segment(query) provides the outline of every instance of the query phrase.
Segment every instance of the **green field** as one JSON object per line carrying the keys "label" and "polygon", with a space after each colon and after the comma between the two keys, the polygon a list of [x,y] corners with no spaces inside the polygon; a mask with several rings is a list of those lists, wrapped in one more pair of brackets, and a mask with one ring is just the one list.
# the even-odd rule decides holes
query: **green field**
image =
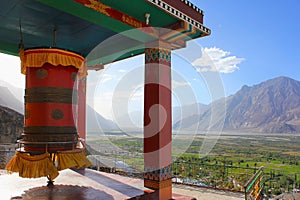
{"label": "green field", "polygon": [[[173,145],[172,149],[173,155],[173,175],[180,177],[187,177],[199,180],[206,183],[207,185],[234,189],[234,186],[229,182],[233,179],[239,182],[240,186],[238,190],[242,190],[242,186],[246,183],[256,170],[261,166],[265,167],[265,181],[266,192],[270,195],[292,190],[294,188],[300,188],[300,135],[277,134],[273,135],[267,134],[245,134],[227,133],[220,135],[198,135],[178,134],[173,137]],[[128,136],[124,135],[99,136],[91,135],[88,139],[88,145],[100,152],[104,153],[103,156],[111,156],[116,160],[120,160],[128,164],[133,169],[139,172],[143,172],[143,138],[139,135],[132,135]],[[208,151],[200,151],[204,149]]]}
{"label": "green field", "polygon": [[[281,135],[283,136],[275,135],[221,135],[210,153],[206,157],[206,159],[221,161],[232,162],[232,164],[244,167],[248,166],[252,167],[265,166],[266,169],[283,170],[287,173],[293,173],[300,172],[300,135]],[[189,147],[184,155],[195,155],[200,148],[205,137],[203,136],[198,136],[193,141],[190,147]],[[174,149],[178,148],[176,140],[174,143]]]}

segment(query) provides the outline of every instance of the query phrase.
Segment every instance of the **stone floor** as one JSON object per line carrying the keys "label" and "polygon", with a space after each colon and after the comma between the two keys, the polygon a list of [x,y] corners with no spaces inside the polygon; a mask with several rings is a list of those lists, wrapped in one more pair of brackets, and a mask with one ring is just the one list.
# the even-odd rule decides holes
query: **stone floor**
{"label": "stone floor", "polygon": [[[44,200],[94,200],[127,199],[144,194],[145,191],[149,191],[148,188],[143,187],[143,180],[121,176],[119,175],[107,173],[87,169],[78,171],[66,170],[61,171],[59,176],[55,180],[53,189],[46,186],[47,182],[47,178],[30,179],[20,178],[17,173],[1,175],[0,178],[0,200],[18,199],[29,200],[33,199]],[[173,198],[181,200],[192,198],[184,195],[174,194]]]}
{"label": "stone floor", "polygon": [[199,187],[182,185],[173,184],[173,192],[176,193],[183,195],[188,195],[193,197],[197,199],[198,200],[244,200],[244,193],[238,192],[233,192],[220,190],[216,190],[208,188]]}
{"label": "stone floor", "polygon": [[[143,180],[107,173],[87,169],[79,171],[67,170],[61,171],[59,176],[55,180],[53,189],[46,186],[47,178],[30,179],[20,178],[17,173],[11,174],[6,174],[2,170],[2,174],[0,177],[0,200],[21,199],[26,200],[30,199],[39,200],[98,200],[127,199],[144,194],[145,191],[149,191],[148,188],[143,187]],[[173,198],[177,200],[191,199],[193,197],[199,200],[236,200],[243,199],[243,194],[239,193],[233,193],[213,190],[209,189],[179,185],[173,185]]]}

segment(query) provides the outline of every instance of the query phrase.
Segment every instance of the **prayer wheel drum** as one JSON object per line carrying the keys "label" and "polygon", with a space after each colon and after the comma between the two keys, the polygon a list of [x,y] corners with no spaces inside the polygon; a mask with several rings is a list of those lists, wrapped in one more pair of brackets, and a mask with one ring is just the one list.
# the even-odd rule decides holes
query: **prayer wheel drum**
{"label": "prayer wheel drum", "polygon": [[[24,145],[24,150],[31,153],[48,152],[54,152],[75,149],[78,139],[75,116],[77,111],[77,102],[78,96],[76,79],[78,70],[79,69],[71,65],[65,66],[57,63],[62,59],[62,64],[69,52],[63,52],[63,55],[59,55],[57,60],[57,55],[51,55],[52,51],[47,52],[48,57],[52,56],[56,59],[54,64],[47,62],[47,59],[52,60],[52,58],[47,58],[42,66],[34,67],[35,66],[26,67],[26,78],[25,101],[25,120],[24,131],[22,137],[22,141]],[[59,50],[60,54],[63,50]],[[72,56],[74,53],[70,53]]]}

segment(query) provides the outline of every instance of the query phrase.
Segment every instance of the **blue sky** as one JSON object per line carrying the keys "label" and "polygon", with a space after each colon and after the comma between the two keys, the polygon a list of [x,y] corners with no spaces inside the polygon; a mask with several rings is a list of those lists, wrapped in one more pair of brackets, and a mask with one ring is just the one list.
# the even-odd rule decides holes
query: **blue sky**
{"label": "blue sky", "polygon": [[[201,48],[206,52],[216,65],[220,63],[219,72],[204,72],[203,68],[199,67],[195,69],[191,64],[183,61],[182,56],[178,57],[174,51],[172,55],[172,69],[180,75],[182,79],[173,81],[173,90],[177,91],[173,97],[173,104],[177,105],[181,103],[192,103],[183,98],[187,96],[181,91],[191,87],[196,97],[196,101],[207,104],[223,95],[227,96],[235,93],[244,85],[251,86],[275,77],[282,76],[287,76],[299,81],[300,51],[300,26],[296,24],[300,21],[300,16],[298,13],[300,9],[300,0],[274,1],[260,1],[256,0],[252,1],[228,0],[224,1],[216,0],[203,0],[199,1],[194,0],[190,1],[204,11],[204,25],[210,28],[212,32],[211,36],[198,39],[192,42],[200,46],[195,52],[193,48],[186,48],[191,54],[196,52],[201,58]],[[125,62],[117,66],[109,66],[105,72],[105,77],[111,80],[121,80],[125,75],[120,75],[112,78],[111,74],[117,75],[117,69],[121,67],[123,72],[131,67],[143,65],[143,57],[129,61],[130,65]],[[111,105],[112,93],[116,94],[117,88],[102,82],[97,86],[102,90],[94,93],[102,102],[106,99],[107,104],[99,105],[98,109],[103,111],[108,108],[104,105]],[[135,97],[140,96],[140,98],[131,98],[132,94],[127,95],[130,105],[136,105],[130,109],[142,108],[142,89],[134,91]],[[214,88],[214,82],[209,77],[209,81],[213,84],[207,84],[205,77],[211,76],[214,77],[219,75],[224,91],[217,92],[218,94],[212,95],[212,93],[223,88]],[[144,76],[141,72],[138,76]]]}
{"label": "blue sky", "polygon": [[[204,25],[210,28],[212,32],[210,36],[193,41],[193,45],[198,45],[197,51],[187,48],[188,52],[198,54],[199,59],[203,53],[208,54],[215,64],[214,72],[204,72],[210,69],[204,66],[194,67],[201,64],[205,66],[206,60],[199,60],[195,59],[188,62],[179,54],[173,51],[172,58],[172,67],[174,76],[173,89],[174,104],[189,103],[190,98],[186,98],[186,88],[193,90],[196,102],[208,103],[223,95],[227,96],[233,94],[244,85],[253,85],[278,76],[287,76],[300,81],[299,69],[300,65],[300,14],[300,0],[272,1],[265,1],[253,0],[249,1],[233,0],[190,0],[197,6],[205,12]],[[138,78],[139,84],[131,85],[132,89],[131,93],[125,94],[118,90],[120,81],[128,77],[126,71],[131,70],[135,72],[136,77],[143,77],[142,67],[145,59],[141,56],[132,60],[126,60],[106,67],[106,71],[100,72],[90,72],[89,78],[90,94],[94,101],[88,100],[89,103],[94,105],[98,112],[111,119],[111,107],[114,102],[112,98],[127,98],[130,109],[134,110],[142,107],[142,78]],[[11,66],[0,73],[0,80],[8,82],[24,89],[24,76],[20,74],[18,58],[0,54],[0,62],[2,66]],[[212,80],[219,79],[223,86],[217,94],[211,94],[216,90]],[[209,77],[211,83],[207,83],[205,77]]]}
{"label": "blue sky", "polygon": [[252,1],[230,0],[223,1],[217,0],[202,1],[194,0],[190,1],[205,11],[204,24],[212,30],[211,36],[197,40],[203,47],[216,47],[229,52],[233,55],[246,59],[238,65],[239,69],[231,73],[221,73],[221,75],[227,95],[234,93],[245,84],[250,86],[275,77],[282,76],[287,76],[300,81],[300,75],[299,71],[300,63],[300,17],[299,13],[300,9],[300,0],[290,0],[282,1],[278,0],[272,1],[250,0]]}

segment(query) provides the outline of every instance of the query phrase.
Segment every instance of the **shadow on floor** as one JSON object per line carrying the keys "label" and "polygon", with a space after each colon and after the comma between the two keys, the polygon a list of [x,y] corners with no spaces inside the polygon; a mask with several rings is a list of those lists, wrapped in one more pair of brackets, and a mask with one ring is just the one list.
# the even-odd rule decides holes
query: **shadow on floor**
{"label": "shadow on floor", "polygon": [[136,196],[144,193],[144,191],[125,183],[108,177],[100,174],[96,171],[90,170],[72,170],[98,183],[116,191],[122,194],[124,194],[128,196]]}
{"label": "shadow on floor", "polygon": [[34,199],[53,200],[93,200],[97,199],[114,200],[113,196],[110,195],[103,191],[94,189],[95,188],[89,187],[70,185],[54,185],[53,187],[49,187],[45,186],[32,188],[26,191],[25,190],[21,197],[13,197],[10,199],[15,199],[30,200]]}

